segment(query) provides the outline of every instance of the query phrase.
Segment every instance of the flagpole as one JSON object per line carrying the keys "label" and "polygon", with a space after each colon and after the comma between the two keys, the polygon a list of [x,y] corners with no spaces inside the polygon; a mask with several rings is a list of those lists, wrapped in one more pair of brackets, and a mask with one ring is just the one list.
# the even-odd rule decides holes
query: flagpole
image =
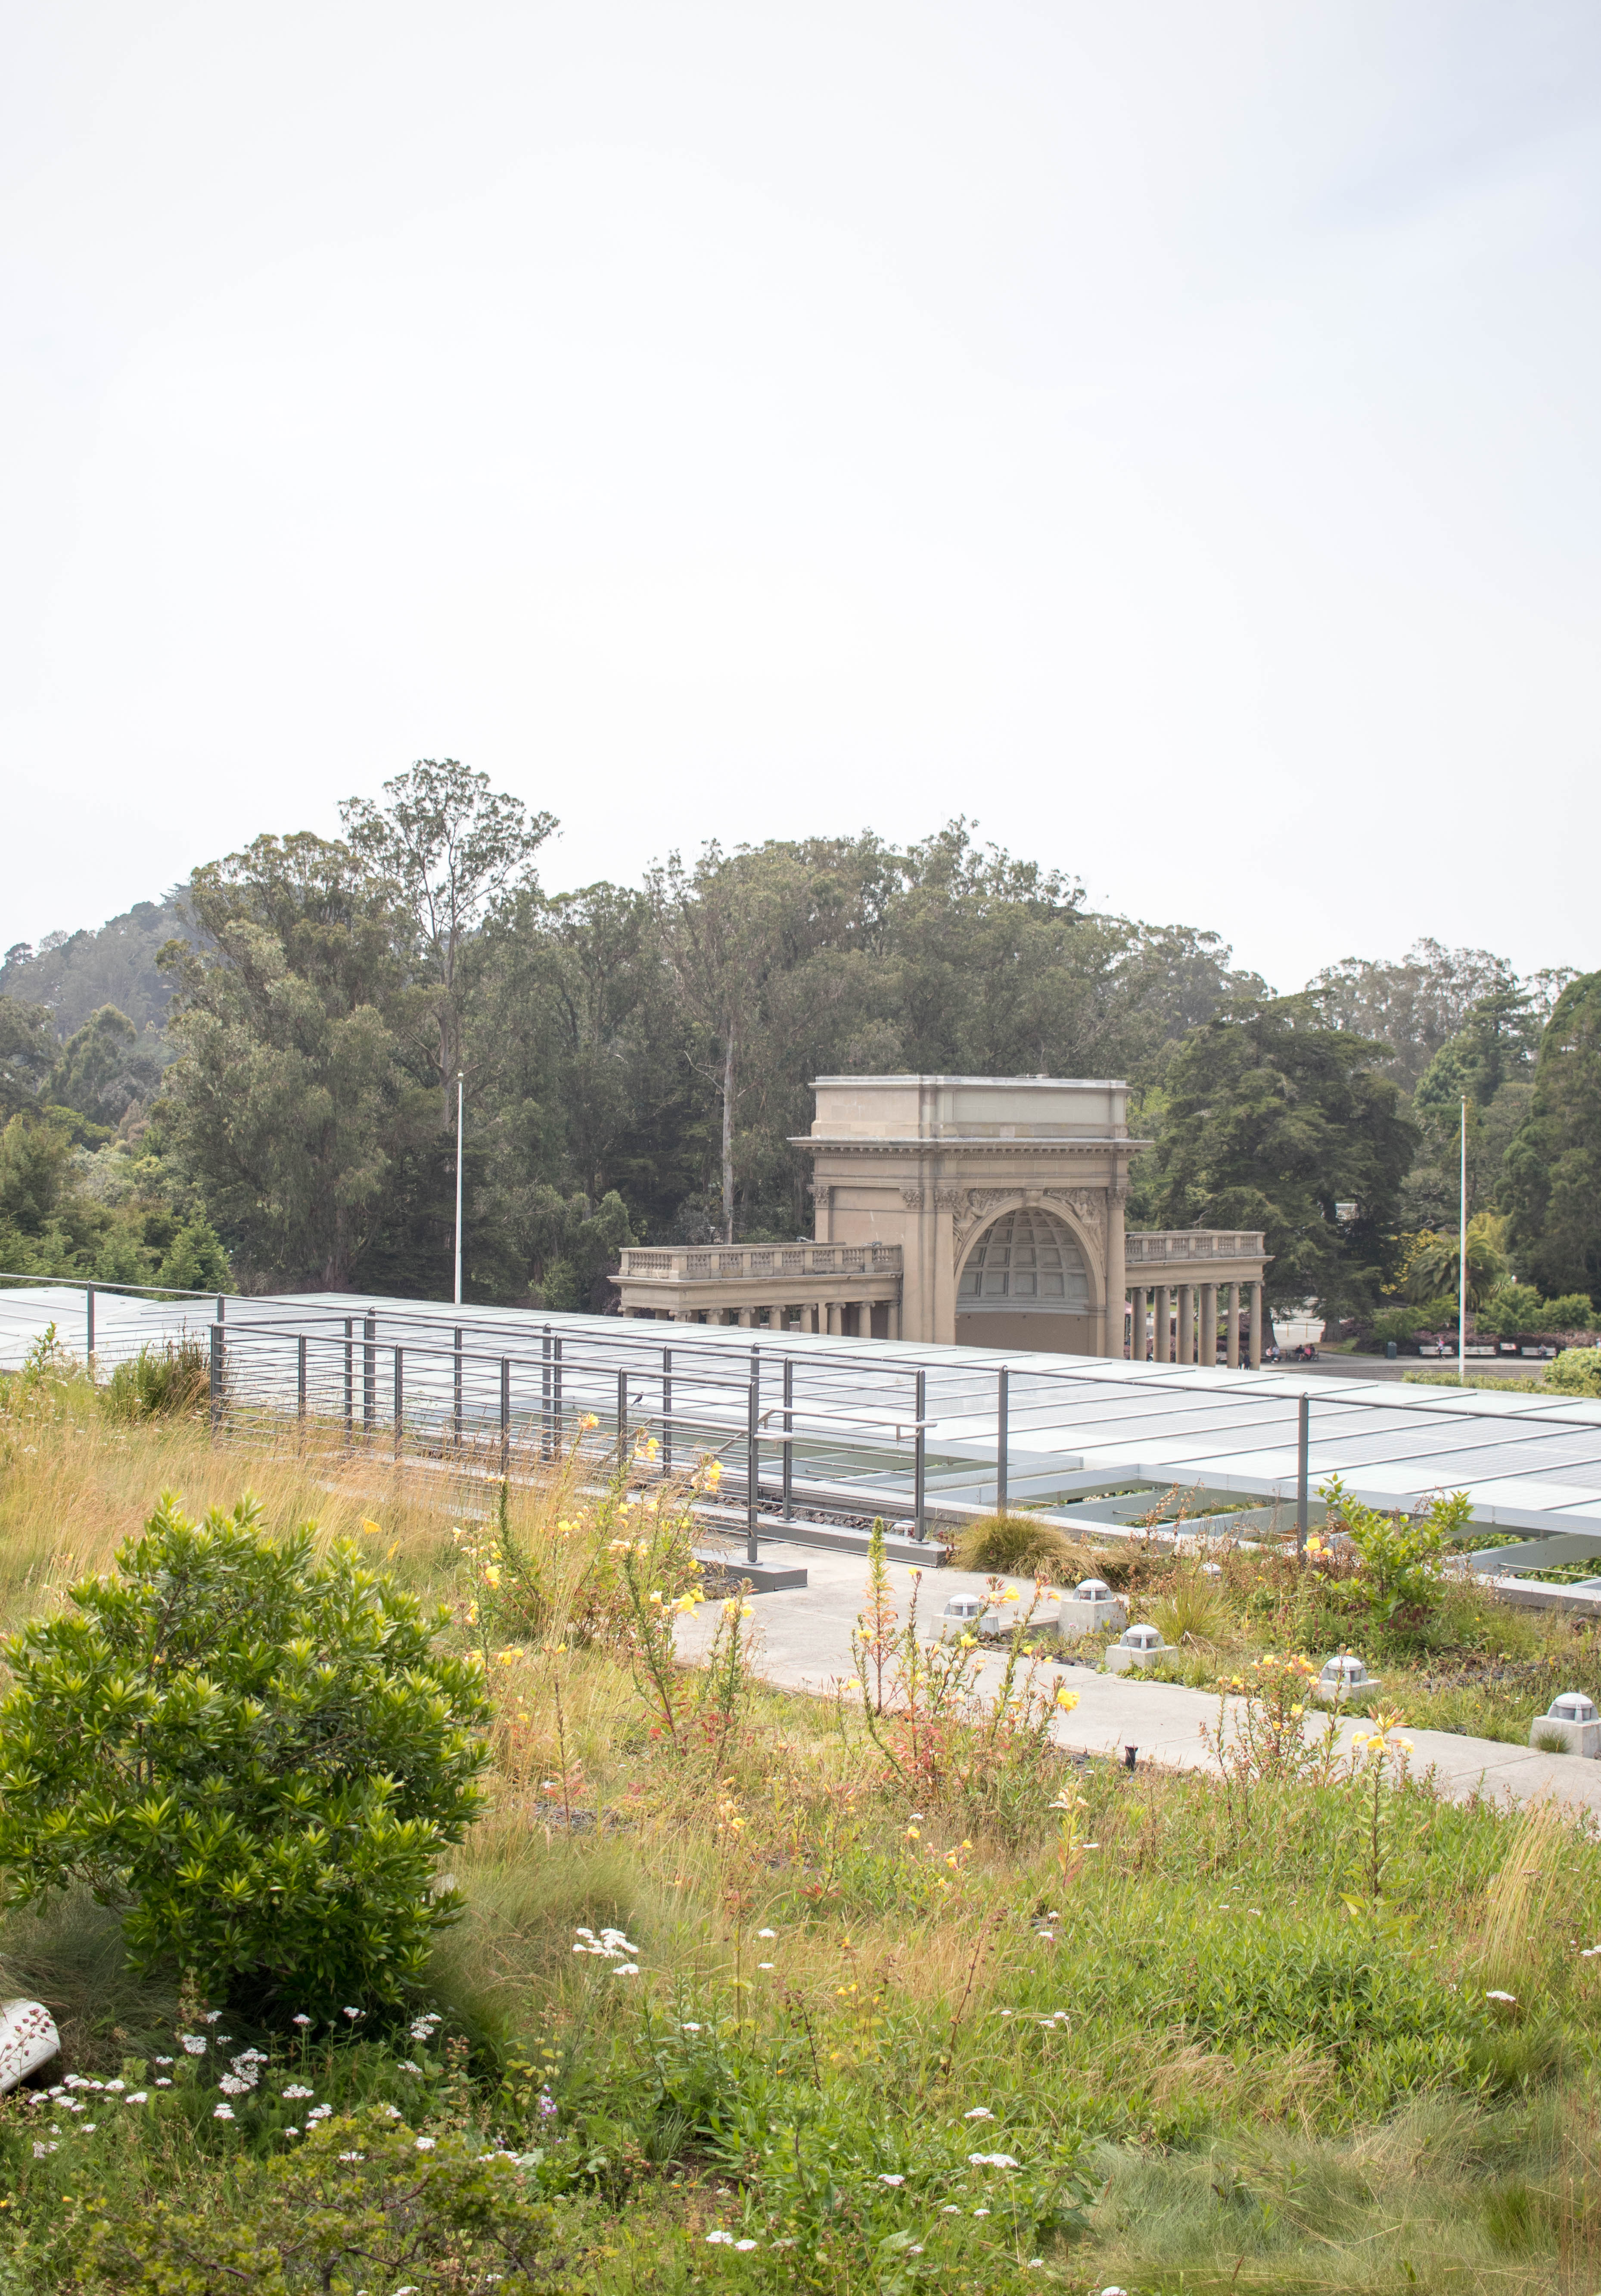
{"label": "flagpole", "polygon": [[1465,1387],[1466,1322],[1467,1285],[1466,1240],[1467,1226],[1466,1137],[1466,1097],[1463,1096],[1461,1103],[1459,1173],[1459,1275],[1458,1295],[1458,1384]]}
{"label": "flagpole", "polygon": [[459,1307],[462,1302],[462,1154],[463,1135],[463,1073],[458,1071],[458,1115],[456,1159],[454,1261],[453,1303]]}

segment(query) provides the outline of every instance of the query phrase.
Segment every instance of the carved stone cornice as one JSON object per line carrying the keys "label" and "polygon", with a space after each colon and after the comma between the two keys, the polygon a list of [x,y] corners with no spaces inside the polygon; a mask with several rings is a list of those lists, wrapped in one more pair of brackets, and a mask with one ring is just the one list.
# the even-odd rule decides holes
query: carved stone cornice
{"label": "carved stone cornice", "polygon": [[1155,1144],[1145,1139],[1094,1137],[1004,1139],[970,1136],[934,1138],[920,1136],[894,1138],[844,1136],[828,1137],[791,1136],[788,1144],[804,1151],[852,1153],[872,1157],[914,1156],[921,1160],[959,1155],[967,1162],[982,1156],[1044,1158],[1058,1156],[1126,1156],[1149,1148]]}

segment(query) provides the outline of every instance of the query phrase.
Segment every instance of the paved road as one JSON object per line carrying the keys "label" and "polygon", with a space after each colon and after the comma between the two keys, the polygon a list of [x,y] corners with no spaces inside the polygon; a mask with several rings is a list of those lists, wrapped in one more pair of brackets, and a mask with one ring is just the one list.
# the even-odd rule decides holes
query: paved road
{"label": "paved road", "polygon": [[[764,1560],[804,1564],[810,1577],[806,1588],[759,1595],[755,1604],[762,1629],[760,1671],[773,1685],[823,1695],[855,1681],[849,1637],[865,1593],[866,1559],[763,1542]],[[1058,1719],[1053,1734],[1063,1748],[1120,1758],[1127,1744],[1138,1746],[1139,1759],[1175,1768],[1213,1768],[1199,1734],[1202,1722],[1216,1723],[1217,1698],[1209,1693],[1069,1666],[1061,1676],[1080,1696],[1075,1710]],[[1601,1810],[1601,1762],[1437,1731],[1406,1730],[1417,1774],[1433,1768],[1441,1792],[1461,1801],[1478,1792],[1523,1804],[1550,1797],[1577,1809]],[[981,1593],[987,1582],[978,1575],[942,1569],[923,1575],[919,1613],[933,1620],[957,1592]],[[687,1657],[701,1655],[715,1627],[715,1605],[679,1623],[679,1649]],[[893,1563],[888,1568],[903,1620],[910,1606],[916,1572]],[[1365,1723],[1343,1725],[1342,1740],[1349,1740]],[[1009,1580],[1025,1600],[1032,1589],[1026,1580]],[[984,1669],[990,1680],[1000,1673],[999,1660]]]}

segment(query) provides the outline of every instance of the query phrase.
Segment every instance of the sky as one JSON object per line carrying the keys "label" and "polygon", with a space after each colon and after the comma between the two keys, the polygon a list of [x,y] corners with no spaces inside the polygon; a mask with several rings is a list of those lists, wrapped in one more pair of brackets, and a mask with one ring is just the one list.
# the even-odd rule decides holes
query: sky
{"label": "sky", "polygon": [[0,814],[7,826],[0,945],[102,920],[265,830],[337,832],[337,805],[425,756],[462,758],[563,824],[542,872],[552,889],[637,875],[670,849],[872,829],[907,840],[962,813],[991,840],[1080,875],[1094,906],[1213,929],[1281,988],[1348,954],[1396,955],[1420,936],[1496,948],[1520,967],[1601,964],[1596,873],[1601,381],[1601,14],[1589,0],[501,0],[0,2]]}

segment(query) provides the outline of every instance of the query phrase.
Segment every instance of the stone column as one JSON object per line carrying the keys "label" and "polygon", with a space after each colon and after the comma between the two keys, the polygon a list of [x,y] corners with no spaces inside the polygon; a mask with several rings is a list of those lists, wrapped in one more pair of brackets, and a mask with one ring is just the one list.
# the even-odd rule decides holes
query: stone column
{"label": "stone column", "polygon": [[1195,1339],[1193,1323],[1193,1288],[1188,1283],[1181,1283],[1177,1289],[1177,1316],[1178,1327],[1175,1359],[1180,1365],[1193,1364],[1195,1358]]}
{"label": "stone column", "polygon": [[1229,1369],[1238,1369],[1240,1363],[1240,1295],[1242,1287],[1237,1281],[1227,1285],[1227,1365]]}
{"label": "stone column", "polygon": [[1262,1281],[1255,1281],[1250,1285],[1250,1364],[1253,1368],[1260,1368],[1262,1361],[1265,1334],[1264,1289]]}
{"label": "stone column", "polygon": [[887,1304],[887,1337],[890,1341],[898,1341],[900,1338],[900,1304],[899,1294],[892,1295]]}
{"label": "stone column", "polygon": [[1217,1332],[1217,1286],[1212,1283],[1203,1283],[1200,1287],[1200,1308],[1199,1361],[1208,1368],[1215,1367]]}
{"label": "stone column", "polygon": [[827,1304],[826,1312],[828,1334],[832,1335],[843,1335],[843,1324],[841,1303],[833,1301]]}
{"label": "stone column", "polygon": [[1166,1363],[1171,1359],[1172,1324],[1169,1286],[1163,1284],[1155,1288],[1155,1321],[1156,1324],[1154,1357],[1156,1363]]}
{"label": "stone column", "polygon": [[784,1309],[780,1306],[775,1305],[769,1308],[766,1313],[767,1328],[780,1332],[784,1327]]}
{"label": "stone column", "polygon": [[1125,1234],[1123,1206],[1115,1168],[1113,1186],[1109,1187],[1107,1202],[1107,1248],[1106,1251],[1103,1355],[1121,1361],[1124,1353],[1123,1326],[1126,1311],[1127,1273],[1125,1260]]}

